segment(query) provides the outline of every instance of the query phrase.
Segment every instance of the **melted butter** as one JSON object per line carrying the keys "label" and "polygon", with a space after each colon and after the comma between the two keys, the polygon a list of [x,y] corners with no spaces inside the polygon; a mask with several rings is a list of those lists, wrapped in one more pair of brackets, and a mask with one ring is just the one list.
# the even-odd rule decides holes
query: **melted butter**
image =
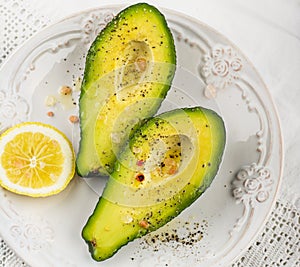
{"label": "melted butter", "polygon": [[64,110],[68,110],[74,108],[74,104],[72,103],[74,102],[71,94],[69,95],[61,95],[61,93],[58,97],[58,100]]}

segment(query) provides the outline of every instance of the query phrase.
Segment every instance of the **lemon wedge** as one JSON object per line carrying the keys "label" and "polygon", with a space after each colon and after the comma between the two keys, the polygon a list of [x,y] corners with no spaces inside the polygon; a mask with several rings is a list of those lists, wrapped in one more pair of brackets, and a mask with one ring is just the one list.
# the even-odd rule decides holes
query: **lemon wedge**
{"label": "lemon wedge", "polygon": [[75,154],[72,146],[70,142],[64,134],[54,127],[49,125],[38,122],[25,122],[14,126],[3,133],[0,137],[0,185],[10,191],[19,194],[35,197],[41,197],[53,195],[62,191],[69,183],[73,177],[75,172]]}

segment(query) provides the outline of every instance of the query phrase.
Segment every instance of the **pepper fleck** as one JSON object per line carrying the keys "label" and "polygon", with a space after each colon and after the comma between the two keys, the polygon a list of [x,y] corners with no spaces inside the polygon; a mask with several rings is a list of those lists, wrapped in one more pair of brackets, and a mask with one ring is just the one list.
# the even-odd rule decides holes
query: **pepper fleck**
{"label": "pepper fleck", "polygon": [[136,175],[136,180],[140,182],[144,181],[145,178],[143,174],[140,173]]}

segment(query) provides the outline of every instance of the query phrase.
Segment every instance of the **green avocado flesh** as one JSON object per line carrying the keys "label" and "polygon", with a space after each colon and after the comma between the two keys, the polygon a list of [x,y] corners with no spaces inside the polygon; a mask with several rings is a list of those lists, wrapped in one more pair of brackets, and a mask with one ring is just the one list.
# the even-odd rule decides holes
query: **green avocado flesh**
{"label": "green avocado flesh", "polygon": [[116,156],[126,141],[134,125],[138,125],[143,119],[154,115],[168,92],[175,72],[176,56],[173,37],[163,15],[154,7],[147,4],[141,3],[129,7],[120,12],[99,34],[91,46],[87,56],[84,76],[81,89],[80,102],[80,121],[81,137],[79,150],[76,163],[79,176],[100,175],[106,175],[111,173]]}
{"label": "green avocado flesh", "polygon": [[124,245],[133,240],[159,228],[174,218],[195,201],[209,186],[217,173],[223,154],[226,136],[223,120],[214,111],[198,107],[173,110],[162,114],[148,120],[132,134],[127,146],[122,150],[118,157],[103,193],[93,213],[88,220],[82,231],[82,236],[88,244],[93,258],[98,261],[102,261],[112,256]]}

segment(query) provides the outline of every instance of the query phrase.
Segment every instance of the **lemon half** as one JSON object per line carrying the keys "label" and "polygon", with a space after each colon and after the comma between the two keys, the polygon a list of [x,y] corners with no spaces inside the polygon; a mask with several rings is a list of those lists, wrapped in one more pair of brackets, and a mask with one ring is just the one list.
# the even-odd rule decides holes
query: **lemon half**
{"label": "lemon half", "polygon": [[75,172],[75,154],[72,145],[66,136],[56,128],[52,126],[38,122],[25,122],[14,126],[3,133],[0,137],[0,185],[8,190],[16,193],[33,197],[37,197],[48,196],[56,194],[63,190],[69,183],[73,177]]}

